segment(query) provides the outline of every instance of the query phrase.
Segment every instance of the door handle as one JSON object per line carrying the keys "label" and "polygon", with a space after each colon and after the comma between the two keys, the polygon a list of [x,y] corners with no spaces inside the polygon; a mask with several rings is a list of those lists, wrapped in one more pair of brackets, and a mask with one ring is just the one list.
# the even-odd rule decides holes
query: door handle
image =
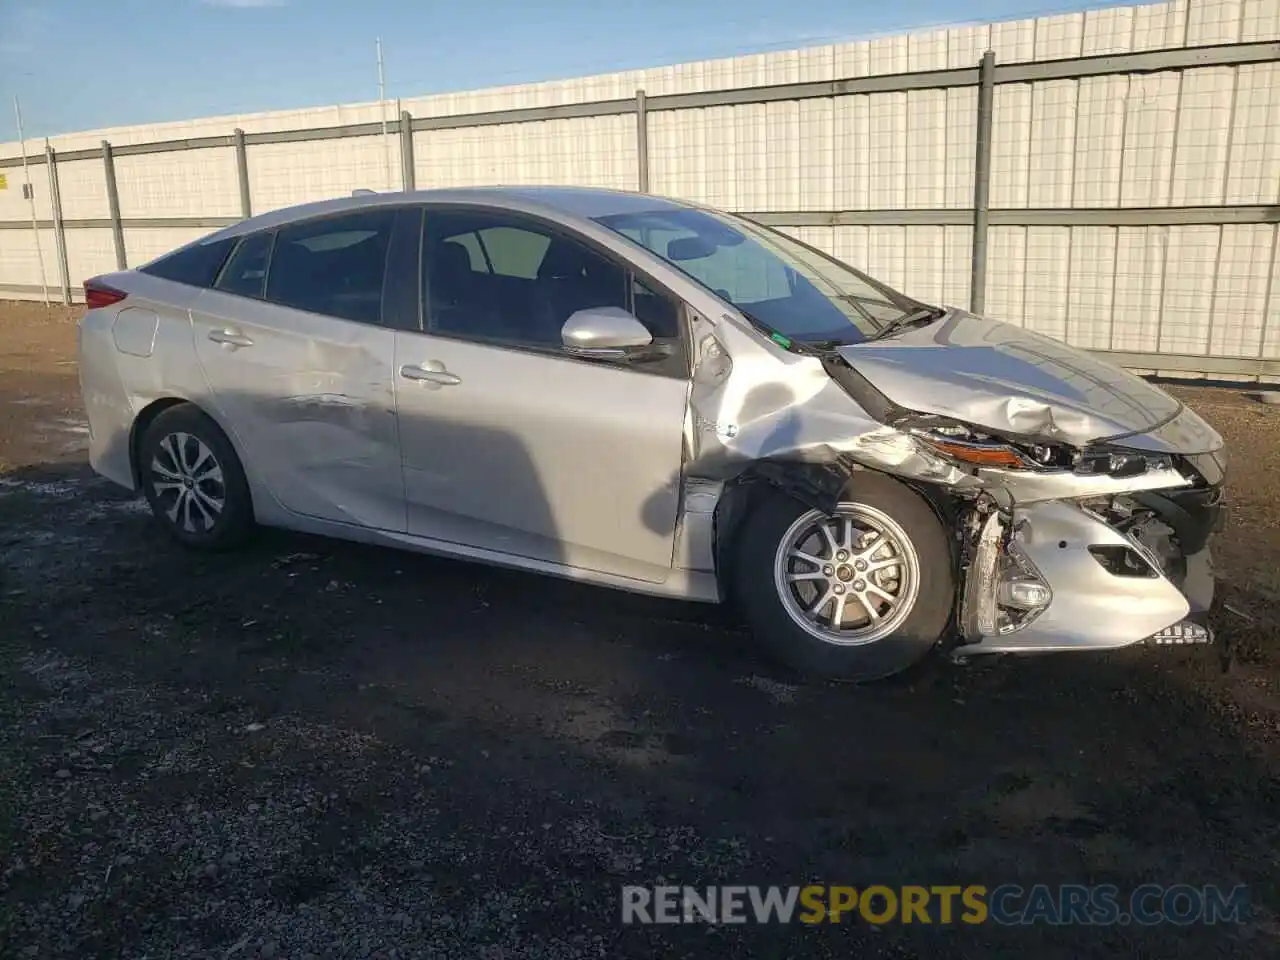
{"label": "door handle", "polygon": [[431,367],[424,365],[405,365],[400,368],[400,374],[403,378],[442,386],[461,384],[460,378],[444,369],[442,365],[433,362]]}
{"label": "door handle", "polygon": [[231,330],[219,330],[215,329],[208,334],[208,340],[230,347],[245,347],[252,346],[254,342],[250,337]]}

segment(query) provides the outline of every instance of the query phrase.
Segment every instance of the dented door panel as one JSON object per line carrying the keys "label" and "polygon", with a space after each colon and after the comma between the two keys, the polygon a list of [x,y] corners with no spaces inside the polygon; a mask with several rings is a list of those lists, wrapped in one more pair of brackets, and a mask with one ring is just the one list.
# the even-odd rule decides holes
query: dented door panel
{"label": "dented door panel", "polygon": [[239,442],[249,468],[286,510],[308,517],[401,532],[405,530],[403,487],[392,385],[394,333],[381,327],[337,319],[214,291],[203,292],[192,310],[196,352],[209,387],[211,400]]}

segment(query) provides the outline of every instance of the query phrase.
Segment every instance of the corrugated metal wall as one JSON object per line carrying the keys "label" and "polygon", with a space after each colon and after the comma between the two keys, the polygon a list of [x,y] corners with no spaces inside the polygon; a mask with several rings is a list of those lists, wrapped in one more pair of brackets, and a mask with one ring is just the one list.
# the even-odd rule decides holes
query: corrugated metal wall
{"label": "corrugated metal wall", "polygon": [[[1280,210],[1280,63],[1273,62],[1000,84],[994,89],[990,209],[1012,211],[1250,206]],[[656,111],[647,117],[650,190],[786,220],[789,213],[865,211],[965,211],[973,206],[977,87],[951,87]],[[1280,359],[1280,273],[1276,221],[1155,225],[1011,225],[994,218],[989,233],[986,312],[1088,348],[1142,353]],[[934,31],[831,46],[402,101],[415,119],[631,98],[642,88],[649,98],[737,88],[974,67],[989,48],[1002,65],[1280,39],[1280,0],[1177,1]],[[418,188],[475,184],[564,183],[635,189],[639,162],[634,113],[413,132],[414,179]],[[939,215],[939,222],[783,227],[790,232],[926,300],[968,305],[973,228]],[[403,179],[398,135],[252,144],[247,149],[248,180],[254,213],[360,189],[399,189]],[[240,216],[240,196],[234,149],[219,147],[115,157],[120,213],[123,220]],[[104,130],[55,138],[58,153],[187,138],[395,121],[394,110],[368,104]],[[1,192],[0,295],[38,296],[39,265],[19,168],[8,167],[9,189]],[[63,218],[104,222],[110,216],[102,158],[57,163]],[[117,267],[112,230],[97,223],[65,230],[70,282]],[[135,265],[207,231],[208,227],[151,225],[125,229],[127,262]],[[52,218],[47,168],[31,167],[39,220]],[[49,284],[57,286],[53,231],[40,230],[39,237]],[[0,158],[17,155],[17,144],[0,145]]]}

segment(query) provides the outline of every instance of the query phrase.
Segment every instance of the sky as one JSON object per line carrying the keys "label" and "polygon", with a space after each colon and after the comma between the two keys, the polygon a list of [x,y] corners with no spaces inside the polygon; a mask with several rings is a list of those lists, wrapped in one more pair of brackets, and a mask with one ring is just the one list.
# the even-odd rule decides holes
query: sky
{"label": "sky", "polygon": [[27,138],[106,127],[225,114],[377,100],[376,37],[382,39],[388,99],[561,78],[826,43],[956,22],[980,22],[1114,4],[1087,0],[969,0],[962,6],[939,0],[549,0],[333,0],[0,0],[0,141],[17,140],[12,98],[20,98]]}

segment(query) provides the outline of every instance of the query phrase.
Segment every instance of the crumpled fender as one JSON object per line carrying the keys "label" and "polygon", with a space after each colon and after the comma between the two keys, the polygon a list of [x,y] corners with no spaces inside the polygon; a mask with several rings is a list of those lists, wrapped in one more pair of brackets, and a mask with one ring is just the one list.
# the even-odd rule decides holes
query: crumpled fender
{"label": "crumpled fender", "polygon": [[[686,429],[686,477],[720,481],[735,479],[750,467],[757,475],[827,498],[838,476],[844,486],[852,469],[861,466],[902,477],[958,488],[978,487],[977,479],[924,447],[909,434],[880,422],[851,396],[817,357],[787,353],[782,360],[728,314],[714,325],[700,318],[695,323],[695,361]],[[805,476],[807,480],[782,479],[791,473]]]}

